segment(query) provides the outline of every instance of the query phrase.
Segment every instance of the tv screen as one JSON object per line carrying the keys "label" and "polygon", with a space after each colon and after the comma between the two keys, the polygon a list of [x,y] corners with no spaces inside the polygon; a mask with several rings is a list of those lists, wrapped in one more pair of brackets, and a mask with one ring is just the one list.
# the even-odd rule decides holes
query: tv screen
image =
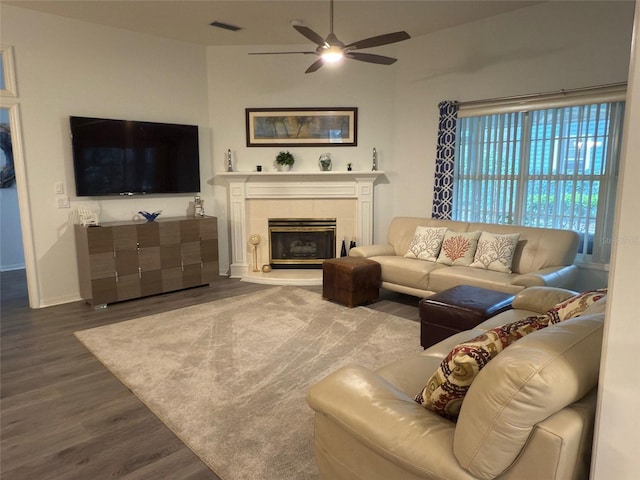
{"label": "tv screen", "polygon": [[95,196],[118,195],[196,193],[200,190],[198,126],[186,125],[71,116],[70,121],[72,140],[73,162],[77,196]]}

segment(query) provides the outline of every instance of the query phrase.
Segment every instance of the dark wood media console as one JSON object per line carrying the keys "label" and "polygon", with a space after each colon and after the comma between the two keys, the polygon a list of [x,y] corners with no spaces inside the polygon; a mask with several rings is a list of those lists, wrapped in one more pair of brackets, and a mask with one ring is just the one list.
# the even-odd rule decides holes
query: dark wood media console
{"label": "dark wood media console", "polygon": [[81,297],[90,304],[95,306],[202,285],[209,284],[219,275],[217,217],[178,217],[174,218],[159,218],[152,222],[140,221],[112,222],[92,227],[75,225],[75,233]]}

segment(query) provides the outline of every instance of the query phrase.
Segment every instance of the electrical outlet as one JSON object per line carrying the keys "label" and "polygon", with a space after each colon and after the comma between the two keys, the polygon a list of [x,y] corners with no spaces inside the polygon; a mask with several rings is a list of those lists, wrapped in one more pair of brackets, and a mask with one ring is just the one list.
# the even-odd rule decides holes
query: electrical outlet
{"label": "electrical outlet", "polygon": [[55,193],[58,194],[64,194],[64,186],[63,182],[56,182],[55,185]]}
{"label": "electrical outlet", "polygon": [[67,196],[57,197],[57,204],[58,208],[70,208],[70,204],[69,197]]}

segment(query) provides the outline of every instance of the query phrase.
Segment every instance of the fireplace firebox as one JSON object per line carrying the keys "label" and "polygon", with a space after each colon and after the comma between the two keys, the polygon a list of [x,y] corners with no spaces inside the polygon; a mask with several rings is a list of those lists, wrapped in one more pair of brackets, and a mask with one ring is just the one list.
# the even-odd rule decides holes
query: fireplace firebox
{"label": "fireplace firebox", "polygon": [[274,268],[322,268],[322,264],[325,259],[335,258],[336,250],[336,218],[273,218],[268,220],[269,238],[270,265]]}

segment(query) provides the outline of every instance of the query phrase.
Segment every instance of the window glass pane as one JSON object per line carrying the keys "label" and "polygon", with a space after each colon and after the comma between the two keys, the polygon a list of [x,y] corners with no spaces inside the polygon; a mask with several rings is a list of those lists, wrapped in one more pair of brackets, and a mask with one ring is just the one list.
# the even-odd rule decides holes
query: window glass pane
{"label": "window glass pane", "polygon": [[[460,118],[454,186],[453,219],[492,223],[511,223],[537,227],[570,229],[581,233],[583,238],[582,253],[591,253],[594,246],[604,241],[612,227],[611,209],[614,201],[624,102],[614,102],[472,117]],[[607,249],[599,249],[600,258],[609,253]]]}
{"label": "window glass pane", "polygon": [[454,219],[492,223],[513,223],[517,184],[515,180],[520,170],[522,124],[524,119],[522,113],[511,114],[461,118],[459,127],[460,139],[458,146],[456,168],[457,182],[454,188]]}

